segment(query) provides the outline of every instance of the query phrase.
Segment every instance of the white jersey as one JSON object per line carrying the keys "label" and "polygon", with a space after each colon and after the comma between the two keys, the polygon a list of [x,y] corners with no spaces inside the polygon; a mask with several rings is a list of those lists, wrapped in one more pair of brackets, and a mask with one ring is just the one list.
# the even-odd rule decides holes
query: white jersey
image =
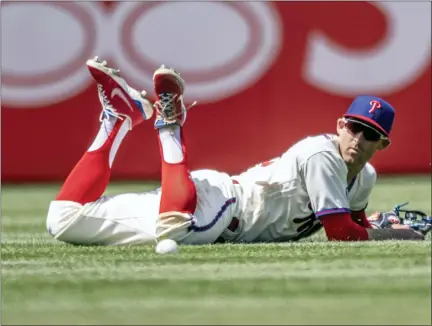
{"label": "white jersey", "polygon": [[240,201],[241,213],[238,217],[241,222],[241,231],[236,241],[281,241],[294,240],[311,235],[322,227],[318,218],[324,215],[362,210],[366,208],[369,196],[376,180],[376,174],[372,165],[367,164],[357,176],[348,184],[347,179],[348,169],[338,150],[334,135],[321,135],[306,138],[298,142],[279,158],[256,166],[233,178],[242,185],[243,193]]}
{"label": "white jersey", "polygon": [[[322,226],[317,217],[329,214],[364,209],[368,202],[368,198],[376,179],[374,169],[368,164],[355,179],[347,185],[347,168],[339,152],[333,137],[328,135],[322,135],[305,139],[297,143],[278,159],[253,167],[240,175],[231,178],[228,174],[210,170],[195,171],[191,174],[197,193],[197,205],[193,216],[186,214],[174,220],[179,222],[166,225],[168,230],[171,226],[171,236],[177,241],[188,244],[200,244],[213,243],[221,238],[233,242],[281,241],[294,240],[311,235]],[[65,242],[80,244],[103,244],[108,245],[146,243],[155,243],[157,237],[159,209],[161,189],[155,191],[143,193],[128,193],[110,196],[103,196],[96,201],[84,204],[63,200],[51,202],[47,218],[47,228],[55,238]],[[234,216],[240,220],[237,230],[229,231]]]}

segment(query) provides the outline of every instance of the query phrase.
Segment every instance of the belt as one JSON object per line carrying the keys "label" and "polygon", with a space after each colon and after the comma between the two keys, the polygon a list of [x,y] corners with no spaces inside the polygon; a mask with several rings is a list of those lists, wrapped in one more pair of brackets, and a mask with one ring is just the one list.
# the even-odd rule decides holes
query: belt
{"label": "belt", "polygon": [[234,232],[236,231],[239,225],[239,219],[235,217],[233,217],[228,227],[227,228],[229,231]]}
{"label": "belt", "polygon": [[[232,231],[230,232],[234,232],[237,230],[239,223],[239,219],[235,217],[233,217],[231,221],[231,222],[227,228],[227,230]],[[226,243],[227,241],[224,237],[222,233],[215,241],[214,243]]]}

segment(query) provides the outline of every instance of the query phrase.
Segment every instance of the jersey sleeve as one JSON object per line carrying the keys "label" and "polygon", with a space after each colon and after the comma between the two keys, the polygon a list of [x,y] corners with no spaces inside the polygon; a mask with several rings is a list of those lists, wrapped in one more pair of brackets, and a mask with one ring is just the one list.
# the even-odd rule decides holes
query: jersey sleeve
{"label": "jersey sleeve", "polygon": [[348,196],[347,195],[347,168],[344,162],[332,152],[320,152],[311,156],[305,163],[303,167],[303,177],[311,205],[316,217],[320,217],[331,214],[337,214],[350,212]]}
{"label": "jersey sleeve", "polygon": [[372,165],[367,163],[362,172],[360,177],[359,184],[359,189],[355,195],[352,199],[350,204],[351,210],[356,211],[364,210],[367,206],[369,201],[369,197],[376,182],[376,172]]}

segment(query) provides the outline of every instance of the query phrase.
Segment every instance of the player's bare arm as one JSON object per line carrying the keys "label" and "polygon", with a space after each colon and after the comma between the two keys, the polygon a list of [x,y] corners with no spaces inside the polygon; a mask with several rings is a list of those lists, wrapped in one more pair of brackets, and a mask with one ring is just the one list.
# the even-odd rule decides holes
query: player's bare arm
{"label": "player's bare arm", "polygon": [[424,240],[424,235],[421,234],[405,226],[400,226],[400,228],[380,229],[367,229],[368,236],[368,240],[378,241],[383,240]]}

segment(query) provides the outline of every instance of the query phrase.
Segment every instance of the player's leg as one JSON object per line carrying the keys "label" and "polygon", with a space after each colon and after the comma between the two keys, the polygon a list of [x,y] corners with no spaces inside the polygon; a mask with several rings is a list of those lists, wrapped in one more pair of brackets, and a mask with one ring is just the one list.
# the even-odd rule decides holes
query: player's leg
{"label": "player's leg", "polygon": [[163,66],[156,70],[153,77],[154,83],[154,88],[157,99],[154,106],[157,113],[155,124],[155,128],[158,133],[158,137],[161,159],[161,186],[162,192],[159,211],[160,227],[157,234],[162,237],[173,230],[172,225],[173,223],[177,231],[181,232],[188,228],[197,204],[197,196],[195,186],[190,175],[187,160],[187,149],[184,135],[182,127],[186,118],[186,111],[183,100],[184,82],[178,73],[171,69]]}
{"label": "player's leg", "polygon": [[117,71],[106,66],[106,61],[100,63],[96,57],[86,62],[92,75],[98,84],[98,93],[103,109],[101,116],[101,125],[98,134],[90,147],[73,169],[67,178],[57,197],[57,200],[68,200],[84,204],[98,199],[106,189],[110,178],[112,165],[119,146],[129,130],[151,117],[152,107],[149,101],[144,97],[145,93],[141,94],[129,87],[121,77],[117,75]]}
{"label": "player's leg", "polygon": [[92,75],[98,84],[98,91],[103,110],[101,114],[101,125],[98,133],[92,144],[70,173],[55,200],[51,203],[47,221],[47,226],[51,234],[55,236],[62,232],[74,219],[85,204],[95,202],[101,197],[107,186],[110,178],[112,165],[118,149],[127,132],[145,120],[151,117],[153,110],[149,101],[145,99],[145,93],[140,93],[128,86],[124,80],[118,75],[118,71],[107,67],[105,61],[101,62],[96,58],[86,62]]}
{"label": "player's leg", "polygon": [[160,195],[160,191],[156,190],[151,192],[141,193],[125,193],[113,196],[103,196],[95,201],[82,205],[75,202],[67,201],[53,201],[50,207],[47,224],[55,231],[52,234],[54,238],[60,241],[68,243],[86,245],[113,245],[155,243],[155,237],[156,221],[158,214]]}
{"label": "player's leg", "polygon": [[[199,170],[191,173],[197,192],[197,205],[193,215],[192,223],[190,227],[190,231],[187,235],[181,242],[187,244],[204,244],[213,243],[221,237],[226,241],[234,241],[243,228],[243,223],[241,220],[241,215],[243,203],[242,198],[243,197],[240,185],[234,183],[230,176],[225,173],[213,170]],[[236,221],[238,223],[234,230],[227,229]],[[237,219],[233,220],[234,216]]]}
{"label": "player's leg", "polygon": [[186,118],[186,110],[183,100],[183,94],[185,85],[183,80],[177,72],[172,69],[163,66],[154,72],[154,86],[158,99],[154,106],[157,113],[155,124],[158,134],[161,159],[161,199],[156,234],[159,239],[167,237],[184,243],[197,244],[214,242],[228,226],[237,207],[237,199],[232,181],[227,174],[209,170],[195,171],[192,178],[188,167],[187,156],[187,148],[183,128]]}

